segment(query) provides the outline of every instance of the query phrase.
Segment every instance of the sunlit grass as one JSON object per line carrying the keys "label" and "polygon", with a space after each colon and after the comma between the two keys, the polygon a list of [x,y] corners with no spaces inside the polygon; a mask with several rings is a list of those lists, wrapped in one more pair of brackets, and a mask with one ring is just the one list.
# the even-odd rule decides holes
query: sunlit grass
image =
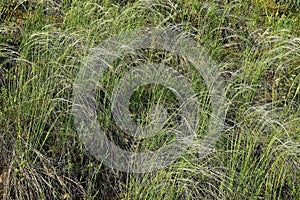
{"label": "sunlit grass", "polygon": [[[43,0],[32,3],[25,1],[12,1],[10,6],[0,4],[8,21],[1,24],[0,71],[0,171],[3,183],[0,182],[0,191],[5,199],[258,199],[300,199],[300,107],[300,48],[299,17],[296,12],[290,16],[273,15],[269,7],[263,7],[260,1],[202,1],[190,1],[183,3],[179,1],[131,1],[124,3],[115,1],[77,0],[47,1]],[[124,173],[108,168],[91,156],[80,140],[75,130],[72,113],[72,89],[77,73],[93,49],[107,37],[132,29],[148,27],[165,27],[174,25],[185,31],[207,50],[218,66],[226,83],[226,94],[229,104],[224,132],[215,147],[206,157],[200,156],[202,134],[206,131],[210,108],[207,102],[209,95],[200,75],[183,59],[158,50],[147,52],[139,52],[143,55],[128,54],[111,69],[102,81],[110,94],[124,73],[134,66],[148,62],[162,62],[186,75],[192,83],[199,96],[203,111],[197,138],[185,154],[168,166],[160,170],[143,174]],[[110,105],[106,96],[99,93],[100,107],[99,122],[108,132],[109,137],[124,148],[133,150],[157,148],[166,142],[164,136],[148,140],[141,145],[141,141],[133,139],[121,133],[110,116]],[[169,107],[176,106],[176,101],[171,93],[160,86],[140,87],[133,95],[131,109],[136,118],[144,119],[150,106],[160,102]],[[9,31],[15,22],[22,15],[22,20],[17,37]],[[14,10],[22,10],[23,14],[14,13]],[[149,102],[144,105],[146,98]]]}

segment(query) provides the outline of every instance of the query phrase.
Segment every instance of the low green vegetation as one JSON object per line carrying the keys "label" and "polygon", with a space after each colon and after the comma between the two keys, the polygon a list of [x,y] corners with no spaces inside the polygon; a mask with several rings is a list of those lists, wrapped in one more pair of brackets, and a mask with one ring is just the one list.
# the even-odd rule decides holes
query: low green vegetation
{"label": "low green vegetation", "polygon": [[[277,1],[273,0],[225,0],[189,0],[185,1],[173,0],[141,0],[137,1],[99,0],[1,0],[0,5],[0,177],[0,195],[5,199],[168,199],[273,199],[296,200],[300,199],[300,14],[300,2],[296,0]],[[109,95],[123,74],[138,64],[150,62],[163,63],[185,75],[192,83],[194,90],[198,92],[203,111],[201,115],[196,139],[185,154],[168,166],[157,171],[142,174],[126,173],[111,169],[93,157],[86,149],[76,132],[72,114],[72,87],[80,68],[95,47],[110,36],[138,28],[175,26],[188,34],[207,50],[216,63],[226,83],[226,96],[228,100],[226,123],[222,136],[208,155],[200,157],[201,139],[206,131],[209,118],[210,106],[208,102],[209,94],[200,74],[184,59],[159,50],[140,52],[141,55],[129,54],[116,62],[114,67],[107,72],[101,81]],[[144,150],[155,150],[166,142],[166,136],[162,135],[142,141],[127,136],[118,129],[112,117],[107,96],[99,91],[99,112],[98,121],[112,140],[123,148],[133,151]],[[146,118],[151,106],[158,102],[172,110],[176,109],[176,98],[171,91],[159,85],[147,85],[137,89],[132,96],[130,109],[135,120],[144,119],[141,123],[149,123]],[[176,124],[176,119],[170,119],[172,123]]]}

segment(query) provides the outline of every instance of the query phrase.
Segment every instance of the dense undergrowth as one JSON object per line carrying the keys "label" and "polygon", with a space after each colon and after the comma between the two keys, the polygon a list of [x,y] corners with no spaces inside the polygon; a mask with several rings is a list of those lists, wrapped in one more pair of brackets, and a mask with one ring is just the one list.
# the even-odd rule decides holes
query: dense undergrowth
{"label": "dense undergrowth", "polygon": [[[5,199],[238,199],[300,199],[300,13],[300,2],[295,0],[278,1],[268,0],[225,1],[197,0],[182,1],[172,0],[111,1],[85,0],[38,0],[34,1],[18,0],[9,1],[3,0],[0,4],[0,62],[0,195]],[[76,132],[71,111],[72,86],[80,67],[95,46],[108,37],[131,29],[150,27],[171,27],[175,26],[186,32],[204,47],[217,64],[226,83],[226,95],[229,103],[226,120],[226,126],[219,141],[209,155],[201,157],[197,154],[201,147],[201,134],[205,133],[208,116],[204,115],[198,132],[199,138],[186,153],[170,165],[158,171],[141,174],[120,172],[109,168],[92,157],[81,142]],[[139,62],[145,63],[149,60],[164,63],[179,70],[191,80],[196,90],[203,95],[199,97],[203,103],[203,109],[209,113],[209,106],[205,102],[209,97],[200,75],[182,59],[157,50],[153,52],[144,52],[144,57],[137,57],[130,55],[116,63],[116,67],[109,71],[102,82],[110,93],[122,74]],[[158,86],[139,88],[132,97],[132,112],[137,116],[144,116],[141,110],[147,111],[149,105],[160,99],[166,106],[174,106],[175,100],[170,92]],[[107,115],[99,116],[99,123],[106,128],[109,135],[124,148],[135,148],[139,142],[127,137],[120,138],[114,123]],[[109,112],[109,108],[102,100],[104,110]],[[147,142],[157,147],[157,140]]]}

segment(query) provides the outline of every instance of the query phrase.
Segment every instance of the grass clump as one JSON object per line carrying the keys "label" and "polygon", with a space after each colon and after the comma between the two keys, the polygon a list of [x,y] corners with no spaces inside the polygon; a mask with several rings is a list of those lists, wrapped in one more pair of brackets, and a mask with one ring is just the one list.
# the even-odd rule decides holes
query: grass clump
{"label": "grass clump", "polygon": [[[0,195],[7,199],[269,199],[300,199],[300,106],[300,82],[299,37],[300,17],[297,11],[299,6],[296,1],[192,1],[149,1],[145,0],[122,2],[117,1],[77,0],[39,0],[35,1],[12,1],[0,4],[1,15],[0,60]],[[216,63],[226,83],[226,96],[229,103],[226,120],[226,126],[219,141],[207,156],[199,155],[202,135],[206,132],[209,119],[210,107],[208,103],[209,95],[201,77],[190,63],[167,52],[155,50],[126,55],[121,59],[117,60],[101,81],[107,90],[107,94],[103,94],[99,90],[99,122],[112,140],[123,148],[133,151],[156,149],[166,142],[166,136],[159,136],[145,141],[132,138],[121,132],[112,118],[108,96],[123,75],[135,66],[149,62],[162,63],[179,71],[188,78],[199,95],[199,99],[202,109],[197,138],[185,154],[168,166],[157,171],[140,174],[120,172],[109,168],[91,156],[87,151],[76,133],[72,113],[72,88],[78,72],[94,48],[108,37],[129,30],[139,28],[176,26],[185,31],[207,50]],[[131,111],[137,121],[145,118],[151,109],[149,107],[159,102],[171,112],[176,109],[177,103],[173,93],[159,85],[148,85],[137,89],[131,99]],[[176,119],[172,118],[171,122],[176,125]],[[140,123],[150,124],[151,120]]]}

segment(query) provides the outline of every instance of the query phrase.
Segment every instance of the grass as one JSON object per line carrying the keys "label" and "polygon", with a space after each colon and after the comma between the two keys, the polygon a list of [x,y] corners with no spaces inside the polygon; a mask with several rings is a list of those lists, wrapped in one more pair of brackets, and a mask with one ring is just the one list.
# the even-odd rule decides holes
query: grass
{"label": "grass", "polygon": [[[123,2],[119,1],[75,0],[43,0],[31,1],[19,0],[0,3],[1,17],[0,56],[0,195],[5,199],[290,199],[295,200],[300,199],[300,59],[300,26],[299,1],[276,2],[271,0],[223,1],[180,1],[144,0]],[[142,174],[126,173],[111,169],[93,157],[86,149],[76,132],[72,114],[72,93],[73,85],[80,68],[96,45],[108,37],[131,29],[150,27],[166,27],[175,25],[185,31],[207,50],[218,66],[226,83],[226,96],[229,102],[225,128],[220,139],[210,153],[204,157],[199,155],[202,137],[206,130],[210,111],[208,90],[201,77],[193,67],[184,59],[159,50],[139,52],[139,54],[127,54],[116,62],[114,67],[100,80],[109,94],[123,75],[136,65],[151,62],[162,63],[179,71],[191,81],[194,90],[200,94],[199,99],[202,110],[196,139],[186,153],[168,166],[157,171]],[[100,106],[98,116],[99,122],[112,140],[123,148],[134,150],[142,149],[146,150],[155,149],[167,142],[163,134],[145,141],[132,138],[120,131],[112,118],[107,96],[99,91]],[[136,119],[146,119],[150,106],[160,102],[171,111],[176,108],[177,102],[173,94],[159,85],[150,85],[136,89],[131,99],[131,110]],[[140,123],[151,123],[151,119]],[[172,123],[176,124],[176,119],[171,119]]]}

